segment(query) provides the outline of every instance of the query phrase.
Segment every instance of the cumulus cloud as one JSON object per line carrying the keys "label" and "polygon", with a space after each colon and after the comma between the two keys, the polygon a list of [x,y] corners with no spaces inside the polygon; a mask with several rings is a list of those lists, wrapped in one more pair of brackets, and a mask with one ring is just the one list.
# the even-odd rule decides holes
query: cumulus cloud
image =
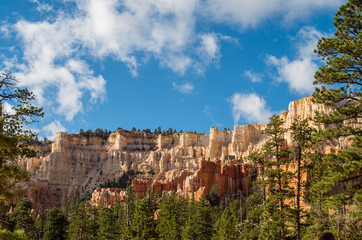
{"label": "cumulus cloud", "polygon": [[32,2],[37,4],[37,8],[36,9],[40,12],[45,11],[47,12],[52,10],[53,9],[51,5],[50,7],[50,5],[45,3],[41,3],[40,1],[36,0],[29,0]]}
{"label": "cumulus cloud", "polygon": [[218,36],[217,34],[213,33],[204,33],[199,36],[200,41],[199,45],[196,49],[197,55],[199,59],[199,61],[195,62],[193,65],[197,72],[202,74],[208,66],[212,63],[216,64],[218,63],[221,56],[220,51],[220,40],[224,40],[223,36]]}
{"label": "cumulus cloud", "polygon": [[318,70],[317,57],[314,53],[318,41],[322,35],[321,33],[312,27],[305,27],[300,30],[297,36],[299,40],[297,47],[298,50],[296,59],[290,60],[286,57],[277,58],[277,57],[271,55],[267,57],[267,63],[272,66],[276,67],[278,73],[277,80],[280,82],[285,82],[289,85],[289,89],[295,92],[302,94],[310,94],[314,91],[314,87],[313,83],[314,79],[314,73]]}
{"label": "cumulus cloud", "polygon": [[160,60],[161,64],[169,67],[176,72],[183,74],[186,69],[189,65],[189,57],[184,54],[184,48],[192,42],[192,36],[195,22],[194,13],[198,0],[172,1],[165,0],[161,1],[154,0],[124,1],[109,0],[101,1],[94,0],[84,1],[77,0],[78,7],[80,11],[80,15],[75,19],[74,23],[78,22],[82,25],[77,28],[77,38],[90,49],[93,54],[97,56],[113,56],[117,59],[126,63],[134,75],[137,75],[137,69],[139,64],[135,55],[140,52],[152,54],[156,59]]}
{"label": "cumulus cloud", "polygon": [[174,89],[184,94],[189,94],[193,92],[194,88],[194,87],[191,83],[185,82],[187,83],[181,84],[179,85],[174,82],[173,81],[172,85]]}
{"label": "cumulus cloud", "polygon": [[[161,66],[169,67],[178,74],[183,74],[191,65],[193,61],[185,52],[185,48],[193,43],[194,25],[194,11],[198,2],[197,0],[174,1],[158,1],[154,0],[128,1],[106,0],[102,1],[92,0],[73,0],[77,9],[72,9],[72,15],[62,12],[52,21],[31,22],[22,20],[11,26],[23,46],[23,58],[12,62],[10,68],[19,70],[17,74],[22,81],[21,85],[31,89],[37,96],[40,104],[50,107],[55,106],[57,113],[65,115],[66,119],[70,121],[77,114],[83,111],[83,104],[85,93],[89,94],[91,103],[101,102],[105,99],[106,89],[106,81],[103,76],[97,75],[83,59],[90,54],[96,59],[111,57],[126,64],[133,75],[137,77],[137,71],[139,64],[137,56],[140,53],[149,54],[160,61]],[[200,40],[209,54],[216,54],[217,47],[207,40]],[[186,85],[183,91],[190,91],[190,85]],[[40,6],[44,5],[38,1],[33,0]]]}
{"label": "cumulus cloud", "polygon": [[244,74],[247,77],[253,82],[262,82],[262,79],[263,75],[259,73],[255,73],[251,70],[246,70]]}
{"label": "cumulus cloud", "polygon": [[295,18],[302,14],[306,14],[320,8],[331,7],[340,4],[341,0],[321,0],[316,2],[312,0],[261,0],[257,1],[237,0],[224,1],[220,0],[185,0],[181,1],[165,0],[144,0],[132,1],[110,0],[70,0],[57,2],[57,4],[65,3],[66,10],[60,7],[53,9],[49,2],[38,0],[31,0],[36,4],[39,11],[52,11],[52,17],[42,21],[32,22],[23,19],[12,25],[6,23],[1,26],[2,33],[10,37],[16,32],[17,39],[16,43],[21,45],[23,52],[15,59],[2,61],[8,64],[8,68],[17,69],[17,74],[23,80],[21,84],[31,89],[37,96],[40,103],[51,108],[55,108],[57,113],[62,114],[70,121],[79,113],[84,111],[83,106],[86,96],[90,96],[89,100],[93,103],[101,102],[105,99],[106,89],[106,81],[102,76],[95,73],[85,59],[98,59],[111,58],[126,64],[133,76],[137,76],[139,67],[144,56],[149,56],[159,61],[161,67],[171,68],[177,74],[182,75],[191,68],[202,74],[210,64],[218,63],[221,56],[220,49],[220,41],[231,40],[226,36],[221,36],[215,33],[198,33],[194,26],[202,14],[207,20],[242,26],[243,28],[257,26],[262,20],[281,13],[286,18]]}
{"label": "cumulus cloud", "polygon": [[57,132],[64,132],[66,131],[65,127],[62,126],[60,122],[56,120],[47,125],[42,128],[42,130],[45,134],[50,140],[54,140]]}
{"label": "cumulus cloud", "polygon": [[215,59],[219,57],[220,54],[218,42],[218,39],[215,34],[205,34],[201,35],[201,43],[200,52],[204,55],[211,59]]}
{"label": "cumulus cloud", "polygon": [[230,0],[226,1],[222,0],[206,0],[204,4],[204,13],[206,17],[212,16],[213,19],[218,22],[228,23],[234,25],[238,25],[243,29],[258,26],[262,21],[275,16],[282,16],[282,21],[287,22],[292,21],[298,18],[306,18],[312,13],[317,10],[322,10],[326,8],[338,7],[339,5],[343,3],[343,0],[321,0],[317,1],[313,0],[257,0],[253,1],[247,0]]}
{"label": "cumulus cloud", "polygon": [[235,93],[234,95],[230,97],[230,102],[232,106],[232,114],[234,119],[234,123],[237,124],[241,118],[248,123],[258,123],[260,124],[268,122],[269,118],[273,114],[263,98],[254,93],[248,94]]}

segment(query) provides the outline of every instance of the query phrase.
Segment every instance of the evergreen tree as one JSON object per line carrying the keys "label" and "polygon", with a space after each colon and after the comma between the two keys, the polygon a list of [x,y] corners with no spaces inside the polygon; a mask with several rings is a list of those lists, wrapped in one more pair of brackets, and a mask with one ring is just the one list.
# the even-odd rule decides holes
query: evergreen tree
{"label": "evergreen tree", "polygon": [[[310,217],[306,222],[306,225],[309,225],[302,239],[311,239],[316,238],[321,235],[324,231],[328,230],[330,225],[329,216],[329,211],[326,202],[328,197],[328,193],[325,189],[330,187],[326,186],[326,182],[322,181],[327,165],[322,156],[321,152],[317,152],[312,155],[312,166],[310,172],[311,178],[309,182],[309,190],[310,194],[309,198],[311,202],[311,208],[309,213]],[[327,185],[331,185],[329,182]]]}
{"label": "evergreen tree", "polygon": [[207,195],[206,196],[207,200],[210,202],[211,206],[218,206],[220,203],[219,190],[218,185],[213,185],[211,189]]}
{"label": "evergreen tree", "polygon": [[136,199],[137,201],[134,190],[132,185],[131,185],[127,187],[126,204],[126,218],[127,226],[131,225],[130,224],[130,220],[133,215],[134,212],[136,207]]}
{"label": "evergreen tree", "polygon": [[[289,152],[286,148],[286,143],[284,136],[286,129],[283,128],[284,121],[279,116],[273,115],[270,119],[270,121],[263,132],[269,137],[269,141],[264,146],[264,154],[270,159],[268,162],[269,168],[264,172],[267,178],[268,188],[268,197],[266,203],[266,207],[268,214],[269,229],[265,229],[265,231],[274,232],[275,230],[280,231],[279,233],[275,232],[277,235],[272,238],[277,238],[286,239],[289,220],[290,210],[289,206],[286,204],[286,200],[291,197],[292,193],[289,184],[292,174],[281,167],[290,163]],[[274,205],[278,203],[278,208]]]}
{"label": "evergreen tree", "polygon": [[348,178],[352,174],[358,172],[362,166],[361,156],[362,138],[361,133],[362,103],[362,61],[361,57],[362,53],[361,23],[362,19],[362,3],[358,0],[351,0],[341,6],[334,18],[334,25],[336,29],[334,37],[328,38],[322,37],[319,41],[316,52],[327,63],[315,73],[315,84],[324,84],[321,89],[317,88],[313,96],[315,101],[335,108],[331,113],[325,115],[319,114],[316,119],[316,123],[320,128],[316,135],[320,144],[329,143],[342,137],[349,139],[352,147],[347,149],[343,149],[336,154],[333,153],[323,157],[330,162],[327,170],[334,171],[338,170],[339,174],[335,174],[335,176],[328,179],[333,184]]}
{"label": "evergreen tree", "polygon": [[[313,94],[315,102],[333,107],[333,111],[328,114],[318,114],[314,122],[319,127],[314,137],[317,144],[314,165],[312,170],[311,193],[312,204],[311,215],[311,226],[308,230],[308,234],[318,234],[322,231],[330,229],[338,214],[346,210],[348,205],[352,204],[357,189],[352,189],[330,196],[330,192],[336,184],[346,183],[352,175],[358,175],[362,166],[361,147],[362,149],[361,125],[362,95],[361,91],[362,59],[362,40],[361,35],[362,23],[362,2],[358,0],[351,0],[342,5],[334,18],[334,25],[336,29],[334,36],[328,38],[322,37],[319,41],[316,52],[326,63],[315,73],[315,84],[321,84],[322,88],[316,88],[316,92]],[[335,153],[324,154],[324,146],[333,142],[337,142],[342,139],[349,142],[349,146]],[[341,228],[332,229],[340,238]],[[331,209],[337,214],[328,217]]]}
{"label": "evergreen tree", "polygon": [[118,224],[117,217],[114,211],[114,208],[108,208],[107,206],[103,206],[100,211],[99,224],[99,230],[98,239],[103,240],[119,239],[121,234],[120,227]]}
{"label": "evergreen tree", "polygon": [[57,208],[53,208],[53,209],[49,211],[46,215],[46,220],[44,226],[44,232],[43,239],[46,240],[63,240],[67,239],[66,235],[67,231],[68,223],[67,219],[65,215],[61,210]]}
{"label": "evergreen tree", "polygon": [[259,235],[261,234],[261,230],[263,226],[267,225],[266,212],[266,200],[264,200],[264,190],[265,190],[263,182],[257,180],[253,182],[253,186],[251,190],[251,194],[247,197],[244,209],[246,209],[246,216],[244,221],[241,227],[241,234],[240,239],[258,239]]}
{"label": "evergreen tree", "polygon": [[223,240],[236,239],[238,238],[239,234],[237,231],[238,216],[239,210],[239,202],[235,199],[224,211],[220,217],[217,221],[215,225],[215,235],[213,239]]}
{"label": "evergreen tree", "polygon": [[24,230],[24,231],[29,238],[33,239],[37,239],[40,237],[37,234],[35,226],[35,222],[32,216],[31,215],[31,209],[32,209],[30,201],[26,198],[22,198],[17,204],[12,214],[11,221],[15,224],[14,229],[19,230]]}
{"label": "evergreen tree", "polygon": [[8,204],[3,201],[0,200],[0,229],[5,228],[3,229],[8,229],[8,230],[12,229],[12,228],[9,215],[8,213],[10,208]]}
{"label": "evergreen tree", "polygon": [[94,235],[93,234],[93,227],[94,222],[90,214],[91,210],[92,207],[86,202],[81,202],[74,210],[70,212],[70,216],[69,220],[70,222],[68,232],[68,238],[76,240],[76,239],[83,240],[90,239],[94,239],[98,236]]}
{"label": "evergreen tree", "polygon": [[249,155],[246,157],[247,161],[251,163],[256,169],[258,178],[254,180],[253,185],[254,185],[254,189],[257,193],[260,189],[262,190],[262,194],[261,199],[262,197],[263,208],[265,208],[266,196],[266,188],[267,182],[265,174],[266,167],[269,166],[269,162],[266,153],[265,148],[263,153],[255,152],[253,152]]}
{"label": "evergreen tree", "polygon": [[12,232],[6,229],[0,229],[0,239],[3,240],[28,240],[28,239],[24,231],[25,230],[16,230]]}
{"label": "evergreen tree", "polygon": [[245,209],[246,215],[244,223],[242,224],[241,235],[241,239],[253,239],[258,238],[261,231],[261,227],[264,225],[267,220],[265,217],[267,192],[267,188],[268,182],[265,173],[266,168],[269,164],[269,161],[264,152],[261,153],[257,152],[253,152],[245,159],[255,167],[256,171],[257,178],[253,181],[253,185],[251,190],[251,194],[247,197],[244,209]]}
{"label": "evergreen tree", "polygon": [[155,223],[153,219],[153,212],[152,212],[150,207],[145,200],[141,200],[137,206],[132,217],[130,227],[133,237],[132,239],[142,240],[147,239],[156,239],[156,234],[154,228]]}
{"label": "evergreen tree", "polygon": [[[17,183],[28,180],[28,176],[26,172],[21,170],[17,163],[18,157],[30,157],[35,156],[35,152],[30,150],[25,143],[28,142],[36,135],[30,131],[23,130],[24,125],[36,122],[35,117],[43,117],[42,109],[35,107],[31,102],[35,99],[35,95],[26,89],[19,88],[17,85],[18,81],[10,72],[1,72],[0,75],[0,202],[9,199],[14,196],[19,195],[23,192],[20,185]],[[13,107],[11,112],[6,112],[4,108],[4,104],[9,104]]]}
{"label": "evergreen tree", "polygon": [[164,196],[161,201],[160,210],[158,214],[158,224],[156,230],[160,239],[181,239],[181,233],[187,218],[186,212],[187,206],[187,200],[177,195],[174,191],[170,196]]}
{"label": "evergreen tree", "polygon": [[308,158],[310,154],[307,152],[311,149],[312,132],[312,128],[308,124],[308,119],[302,120],[298,118],[294,120],[294,121],[291,127],[291,134],[294,145],[294,152],[297,169],[296,176],[297,180],[296,199],[295,215],[296,221],[296,239],[299,240],[301,239],[301,211],[302,211],[300,206],[302,190],[301,189],[303,184],[301,175],[303,171],[304,173],[306,162],[306,158]]}
{"label": "evergreen tree", "polygon": [[185,225],[184,229],[182,233],[182,239],[187,239],[191,240],[196,239],[211,239],[212,235],[213,225],[211,214],[212,209],[209,202],[206,199],[204,195],[203,195],[198,202],[191,200],[189,204],[188,211],[188,218]]}

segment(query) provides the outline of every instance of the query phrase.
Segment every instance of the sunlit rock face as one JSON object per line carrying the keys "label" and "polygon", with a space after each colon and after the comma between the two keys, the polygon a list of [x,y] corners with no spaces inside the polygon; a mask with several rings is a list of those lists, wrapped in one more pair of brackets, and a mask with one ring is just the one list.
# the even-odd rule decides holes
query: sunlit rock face
{"label": "sunlit rock face", "polygon": [[[142,132],[135,132],[119,130],[113,133],[106,139],[94,137],[83,137],[77,134],[57,133],[55,142],[50,145],[32,146],[38,153],[37,157],[21,160],[21,166],[30,173],[29,195],[34,204],[48,208],[69,201],[75,195],[82,196],[85,191],[93,192],[95,198],[104,199],[105,190],[95,189],[108,180],[116,180],[126,172],[133,170],[134,176],[132,184],[136,193],[141,196],[149,190],[156,191],[176,191],[181,194],[187,195],[193,191],[198,195],[207,193],[214,184],[218,186],[220,194],[230,194],[238,190],[246,194],[250,191],[252,167],[246,162],[245,158],[250,152],[260,150],[267,140],[262,131],[266,125],[249,125],[239,126],[235,125],[233,130],[219,130],[212,125],[209,135],[190,132],[172,134],[167,136]],[[315,111],[327,113],[331,110],[322,105],[313,103],[311,96],[290,103],[289,108],[280,115],[285,122],[285,127],[289,128],[297,117],[303,119],[315,116]],[[335,142],[328,147],[329,151],[335,151],[343,147],[340,142]],[[291,144],[291,137],[289,131],[285,135],[287,144]]]}

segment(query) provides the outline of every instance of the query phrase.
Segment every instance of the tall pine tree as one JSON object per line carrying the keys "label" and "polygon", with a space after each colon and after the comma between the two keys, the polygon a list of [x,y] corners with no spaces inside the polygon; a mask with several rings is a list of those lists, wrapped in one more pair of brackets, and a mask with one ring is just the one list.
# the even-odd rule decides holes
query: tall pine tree
{"label": "tall pine tree", "polygon": [[[326,217],[332,209],[335,213],[330,220],[342,212],[348,213],[347,206],[354,202],[355,195],[359,192],[352,188],[348,189],[348,182],[352,183],[354,178],[360,176],[362,165],[362,158],[361,154],[362,144],[361,133],[362,105],[361,81],[362,75],[362,4],[361,0],[351,0],[342,5],[334,18],[334,25],[336,29],[333,37],[323,37],[319,40],[316,52],[326,63],[315,73],[315,84],[322,85],[313,95],[315,102],[330,106],[335,109],[329,114],[318,114],[316,118],[316,124],[319,128],[314,136],[318,143],[318,152],[314,155],[315,161],[312,171],[311,193],[313,202],[311,212],[313,219],[314,230],[308,230],[317,233],[331,227],[331,221],[327,222]],[[341,151],[326,154],[323,145],[343,142]],[[331,191],[338,184],[344,186],[345,190],[331,196]],[[339,238],[339,227],[334,230]]]}
{"label": "tall pine tree", "polygon": [[22,229],[30,239],[39,239],[39,236],[36,230],[35,225],[35,221],[31,213],[32,207],[30,201],[26,198],[22,198],[17,204],[12,214],[11,219],[11,221],[15,224],[14,229],[20,230]]}
{"label": "tall pine tree", "polygon": [[307,159],[310,158],[310,151],[312,144],[311,139],[312,141],[312,129],[308,123],[308,119],[303,120],[296,118],[293,123],[290,129],[293,143],[294,155],[295,162],[296,168],[296,196],[295,203],[296,201],[295,207],[296,231],[296,239],[299,240],[301,239],[301,214],[302,210],[300,205],[301,201],[302,191],[302,187],[305,186],[305,181],[302,181],[302,175],[307,169]]}
{"label": "tall pine tree", "polygon": [[153,217],[153,212],[152,212],[150,207],[145,200],[141,200],[138,205],[137,205],[132,218],[131,221],[130,227],[132,234],[132,239],[138,240],[149,239],[156,239],[156,233],[154,227],[155,223]]}
{"label": "tall pine tree", "polygon": [[74,209],[70,212],[69,220],[70,222],[68,232],[68,238],[76,240],[76,239],[83,240],[93,239],[97,238],[97,235],[94,235],[94,225],[93,227],[94,222],[91,216],[92,212],[92,206],[90,206],[88,202],[83,201]]}
{"label": "tall pine tree", "polygon": [[185,223],[187,218],[187,201],[183,197],[177,196],[174,191],[170,196],[163,196],[160,206],[160,210],[158,216],[158,224],[156,230],[160,239],[181,239],[181,234]]}
{"label": "tall pine tree", "polygon": [[[264,172],[267,178],[268,188],[266,207],[269,215],[268,220],[270,228],[264,228],[266,232],[273,228],[275,234],[274,238],[286,239],[290,213],[290,209],[288,204],[286,204],[286,200],[291,197],[292,192],[289,185],[292,174],[281,167],[290,163],[289,154],[284,137],[286,130],[283,126],[284,122],[279,116],[273,115],[270,120],[265,129],[264,132],[269,138],[268,142],[264,145],[264,155],[269,158],[268,165],[268,169]],[[278,230],[276,232],[273,225],[276,225]],[[278,208],[274,205],[278,203]]]}
{"label": "tall pine tree", "polygon": [[67,231],[68,223],[67,219],[65,215],[61,210],[57,208],[53,208],[53,209],[49,211],[46,215],[46,221],[44,227],[44,232],[43,239],[46,240],[63,240],[67,239]]}
{"label": "tall pine tree", "polygon": [[[20,183],[28,180],[28,176],[26,172],[20,169],[17,163],[18,158],[35,156],[35,152],[30,150],[26,143],[36,135],[30,131],[23,130],[24,125],[36,122],[36,118],[43,116],[42,109],[35,106],[31,102],[35,100],[35,95],[27,89],[18,87],[18,81],[15,76],[10,73],[12,72],[0,72],[0,201],[4,201],[16,196],[22,195],[23,191]],[[12,111],[6,111],[5,107],[6,105],[11,106]]]}

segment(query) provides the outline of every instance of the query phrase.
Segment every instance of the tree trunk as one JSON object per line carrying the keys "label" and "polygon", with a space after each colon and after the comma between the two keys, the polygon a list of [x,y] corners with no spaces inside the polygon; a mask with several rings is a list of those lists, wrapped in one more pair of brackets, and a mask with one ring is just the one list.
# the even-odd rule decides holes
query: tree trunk
{"label": "tree trunk", "polygon": [[298,153],[297,172],[297,193],[296,197],[297,205],[296,224],[297,240],[299,240],[301,239],[300,232],[301,232],[300,225],[300,200],[301,182],[301,160],[302,154],[300,146],[298,149]]}
{"label": "tree trunk", "polygon": [[[283,204],[283,200],[281,194],[282,190],[282,186],[280,170],[280,164],[279,147],[277,139],[276,142],[276,157],[278,173],[277,178],[278,178],[278,182],[279,198],[280,211],[281,215],[280,216],[282,217],[284,207]],[[285,238],[285,231],[284,222],[282,219],[281,231],[282,235],[282,239],[284,240]]]}

